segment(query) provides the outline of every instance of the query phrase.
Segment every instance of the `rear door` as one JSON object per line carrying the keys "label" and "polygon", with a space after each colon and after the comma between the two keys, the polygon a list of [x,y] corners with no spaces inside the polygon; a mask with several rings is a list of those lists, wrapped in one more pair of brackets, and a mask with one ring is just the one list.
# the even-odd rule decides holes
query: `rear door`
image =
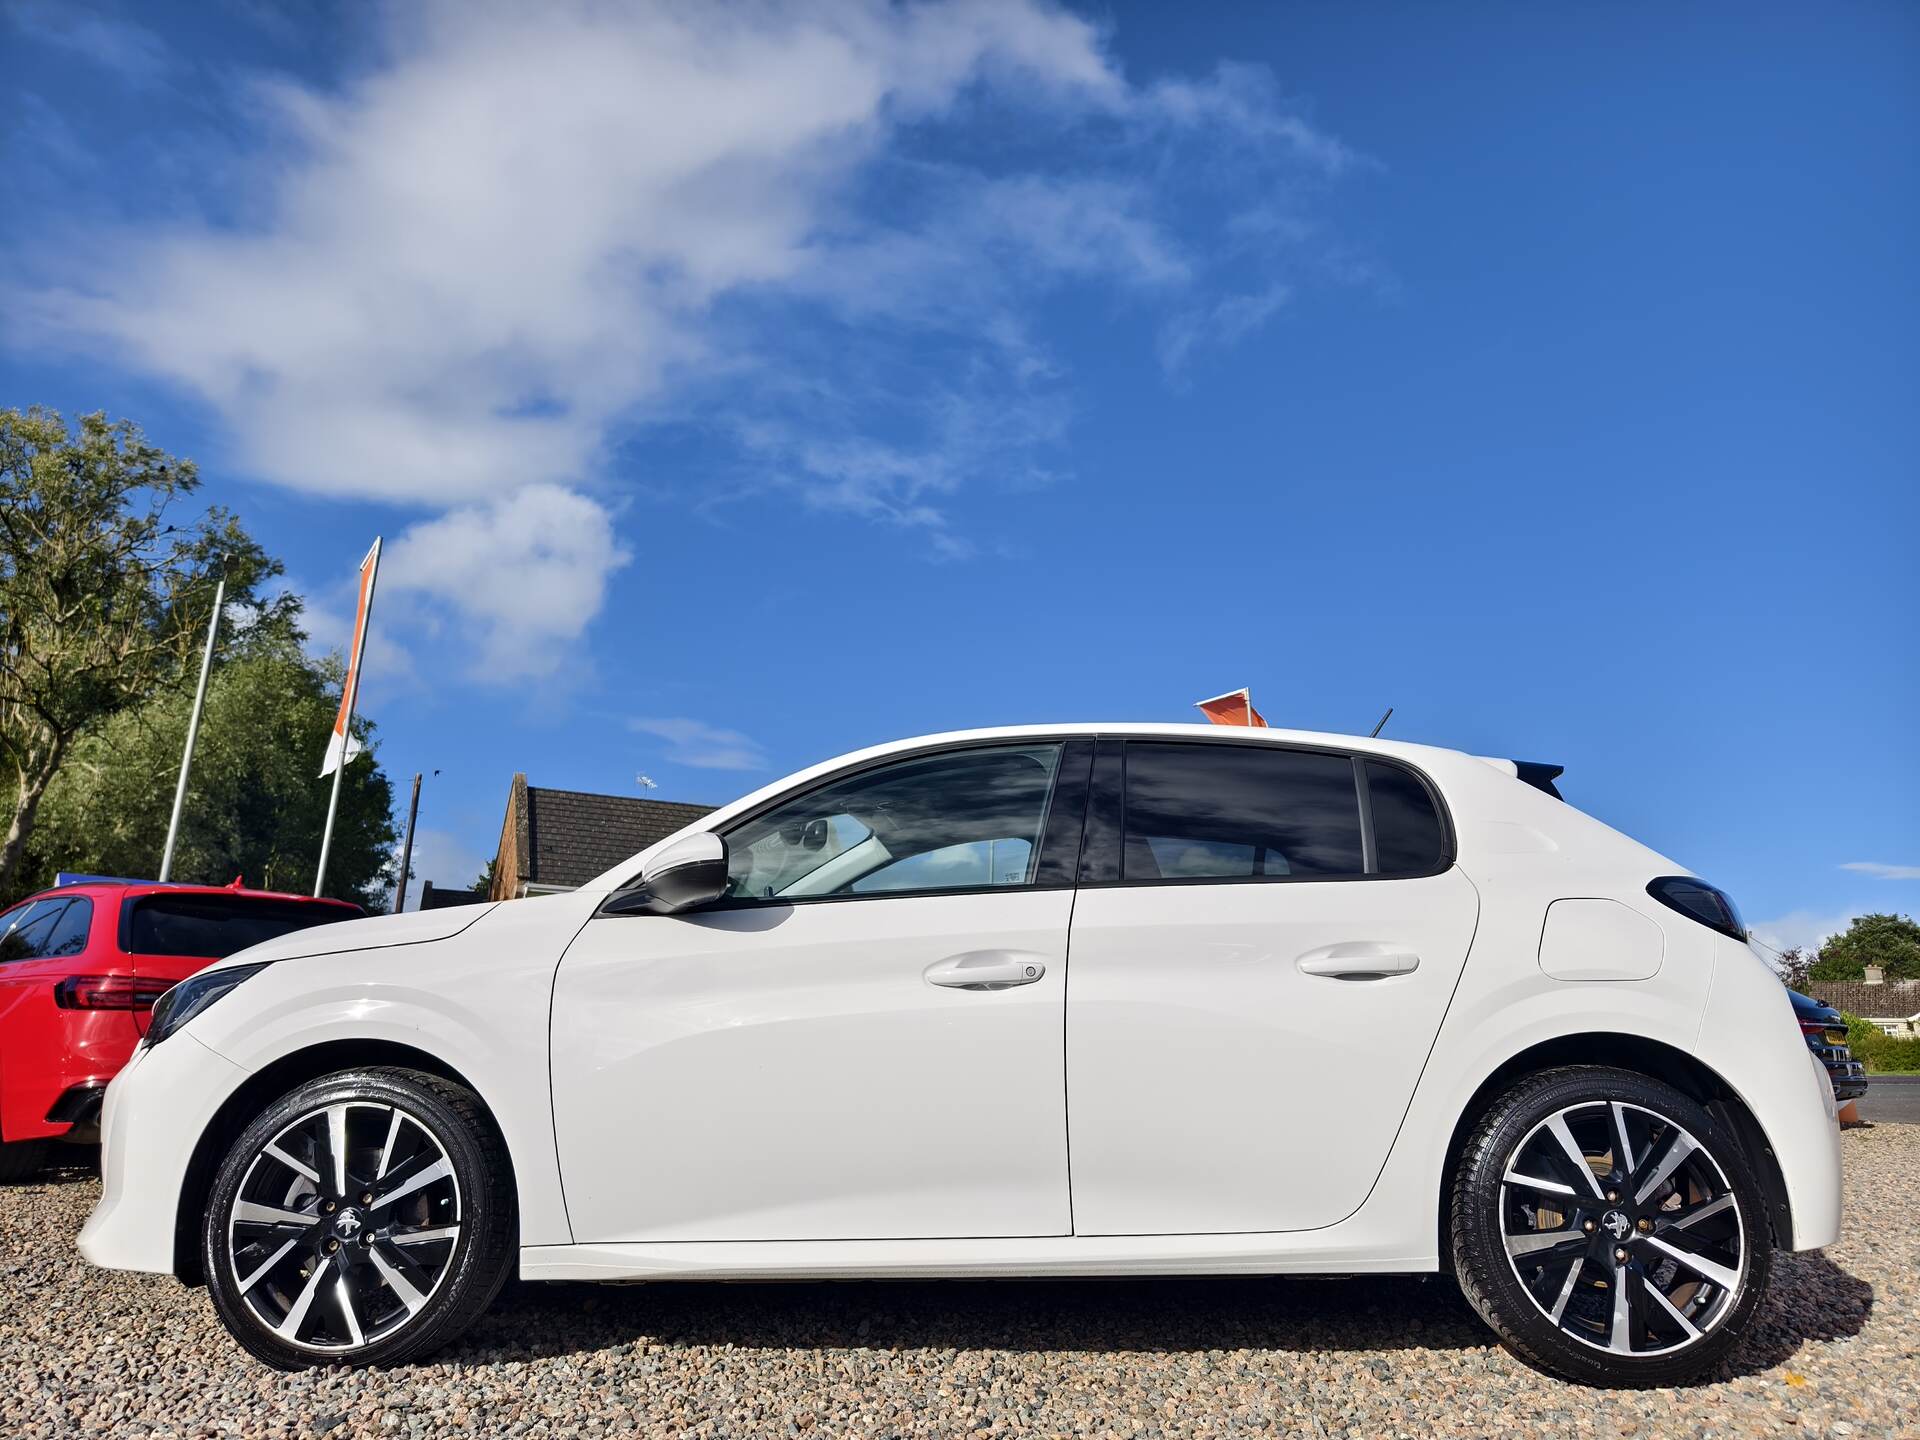
{"label": "rear door", "polygon": [[1422,777],[1398,763],[1264,743],[1102,740],[1073,925],[1066,1018],[1074,1233],[1090,1235],[1258,1232],[1325,1227],[1358,1209],[1383,1166],[1473,940],[1478,894],[1452,864],[1451,837],[1437,795]]}

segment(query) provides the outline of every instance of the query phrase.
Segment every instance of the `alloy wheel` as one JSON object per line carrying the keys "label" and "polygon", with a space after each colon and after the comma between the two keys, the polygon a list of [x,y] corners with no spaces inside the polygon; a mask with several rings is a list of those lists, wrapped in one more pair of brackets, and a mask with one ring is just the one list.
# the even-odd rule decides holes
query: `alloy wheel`
{"label": "alloy wheel", "polygon": [[1670,1354],[1700,1343],[1732,1310],[1748,1265],[1747,1237],[1728,1176],[1707,1148],[1679,1122],[1643,1105],[1598,1099],[1561,1108],[1534,1126],[1508,1156],[1500,1186],[1500,1226],[1508,1260],[1523,1290],[1542,1315],[1568,1337],[1594,1349],[1636,1357]]}
{"label": "alloy wheel", "polygon": [[320,1353],[357,1351],[398,1333],[426,1308],[449,1271],[461,1235],[462,1205],[458,1181],[446,1145],[421,1118],[398,1106],[376,1101],[343,1100],[316,1107],[281,1129],[254,1154],[237,1189],[226,1223],[227,1258],[240,1298],[261,1326],[285,1344]]}

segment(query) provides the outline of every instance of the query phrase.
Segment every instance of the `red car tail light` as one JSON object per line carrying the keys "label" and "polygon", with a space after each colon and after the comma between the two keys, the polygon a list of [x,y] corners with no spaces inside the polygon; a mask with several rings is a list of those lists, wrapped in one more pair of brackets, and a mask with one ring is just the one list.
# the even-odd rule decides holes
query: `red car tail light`
{"label": "red car tail light", "polygon": [[120,975],[67,977],[54,990],[55,1005],[65,1009],[145,1011],[151,1008],[171,983]]}

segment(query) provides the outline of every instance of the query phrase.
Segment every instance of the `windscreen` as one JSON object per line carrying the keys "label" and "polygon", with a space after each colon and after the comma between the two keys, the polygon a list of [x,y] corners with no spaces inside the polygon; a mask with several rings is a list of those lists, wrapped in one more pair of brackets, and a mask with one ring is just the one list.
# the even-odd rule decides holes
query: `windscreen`
{"label": "windscreen", "polygon": [[299,930],[358,917],[357,911],[340,906],[235,896],[194,894],[149,896],[132,902],[125,948],[132,953],[222,959],[248,947]]}

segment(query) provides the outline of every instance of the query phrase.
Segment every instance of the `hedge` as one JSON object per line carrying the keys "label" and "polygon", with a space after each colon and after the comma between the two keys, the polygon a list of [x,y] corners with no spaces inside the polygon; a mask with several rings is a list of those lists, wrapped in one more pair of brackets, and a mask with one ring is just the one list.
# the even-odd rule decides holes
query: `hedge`
{"label": "hedge", "polygon": [[1920,1036],[1892,1037],[1870,1022],[1849,1014],[1844,1016],[1847,1023],[1849,1049],[1854,1057],[1861,1060],[1869,1073],[1894,1074],[1920,1073]]}

